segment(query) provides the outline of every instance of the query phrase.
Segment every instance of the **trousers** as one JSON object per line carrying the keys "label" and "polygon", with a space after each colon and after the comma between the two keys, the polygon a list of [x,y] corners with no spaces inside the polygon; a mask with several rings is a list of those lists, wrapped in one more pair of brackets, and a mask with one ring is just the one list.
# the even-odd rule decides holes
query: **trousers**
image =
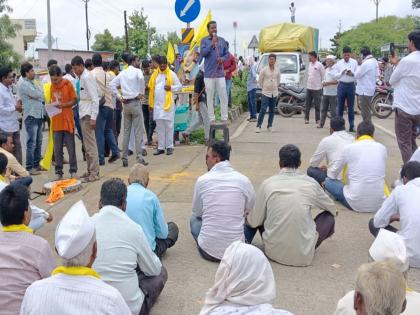
{"label": "trousers", "polygon": [[194,216],[196,215],[192,215],[190,219],[190,227],[191,233],[195,241],[196,241],[198,250],[200,255],[206,260],[213,262],[220,262],[220,259],[214,257],[205,252],[198,244],[198,237],[200,233],[202,224],[202,219],[199,217]]}
{"label": "trousers", "polygon": [[160,258],[166,253],[167,249],[173,247],[176,242],[178,238],[179,230],[178,226],[173,222],[168,222],[168,236],[166,239],[162,239],[156,238],[156,246],[154,251],[156,255]]}
{"label": "trousers", "polygon": [[353,130],[354,128],[354,112],[355,90],[355,83],[349,83],[339,82],[337,89],[337,115],[343,118],[345,104],[347,100],[348,117],[350,129]]}
{"label": "trousers", "polygon": [[321,116],[321,120],[320,123],[322,128],[325,124],[328,112],[330,112],[331,116],[331,118],[335,117],[337,114],[337,96],[335,95],[323,95],[322,100]]}
{"label": "trousers", "polygon": [[26,169],[29,171],[34,168],[38,168],[41,160],[42,135],[42,118],[35,118],[31,116],[27,116],[25,120],[25,126],[27,135],[26,150]]}
{"label": "trousers", "polygon": [[358,101],[360,105],[362,118],[363,118],[363,121],[371,121],[372,112],[371,107],[371,103],[372,97],[370,96],[362,95],[358,95]]}
{"label": "trousers", "polygon": [[163,150],[174,147],[174,121],[170,120],[156,119],[156,129],[158,136],[158,150]]}
{"label": "trousers", "polygon": [[228,100],[226,86],[226,81],[224,77],[218,78],[206,78],[204,79],[206,91],[207,99],[208,112],[210,121],[215,121],[214,103],[216,92],[220,99],[221,115],[221,121],[228,121]]}
{"label": "trousers", "polygon": [[413,154],[417,148],[416,140],[417,134],[417,129],[420,123],[420,115],[410,115],[401,110],[402,109],[397,108],[395,112],[395,131],[399,148],[401,153],[402,159],[404,164],[408,162]]}
{"label": "trousers", "polygon": [[166,283],[168,278],[167,270],[163,265],[161,268],[161,273],[157,276],[147,277],[138,267],[136,270],[138,278],[140,288],[144,294],[144,298],[142,306],[139,315],[148,315],[150,312],[153,306],[156,302]]}
{"label": "trousers", "polygon": [[55,159],[55,173],[62,175],[63,173],[63,149],[64,145],[66,145],[69,156],[70,169],[69,170],[70,173],[77,173],[77,161],[75,147],[75,143],[74,134],[66,131],[54,131],[53,134],[54,153]]}
{"label": "trousers", "polygon": [[91,120],[89,115],[80,118],[83,137],[83,144],[85,151],[85,155],[87,163],[87,172],[92,176],[99,176],[99,163],[97,146],[95,134],[95,129],[91,129],[90,120]]}
{"label": "trousers", "polygon": [[315,109],[315,119],[317,123],[320,121],[320,112],[321,94],[322,90],[315,90],[307,89],[306,99],[305,108],[305,120],[309,122],[310,115],[310,111],[312,107],[312,103],[314,105]]}
{"label": "trousers", "polygon": [[124,125],[123,148],[123,153],[122,160],[128,161],[128,151],[130,135],[133,128],[134,130],[134,138],[136,157],[137,162],[142,160],[141,153],[141,144],[144,134],[144,123],[143,119],[142,106],[140,102],[136,100],[128,103],[124,105],[123,112]]}
{"label": "trousers", "polygon": [[208,140],[209,138],[210,123],[206,103],[202,102],[199,102],[198,120],[195,120],[188,128],[185,132],[186,134],[190,134],[194,131],[198,129],[202,124],[204,127],[205,140]]}

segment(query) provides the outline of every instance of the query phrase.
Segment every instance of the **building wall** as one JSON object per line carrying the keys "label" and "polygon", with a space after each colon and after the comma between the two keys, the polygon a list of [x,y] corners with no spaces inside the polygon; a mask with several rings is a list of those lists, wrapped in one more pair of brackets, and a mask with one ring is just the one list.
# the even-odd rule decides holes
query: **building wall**
{"label": "building wall", "polygon": [[16,37],[8,39],[7,42],[11,44],[13,48],[13,50],[17,52],[23,59],[25,54],[25,46],[27,43],[34,42],[37,34],[36,27],[36,19],[11,19],[12,23],[20,25],[21,29],[16,32]]}
{"label": "building wall", "polygon": [[[52,59],[57,60],[60,67],[64,68],[65,64],[70,63],[72,58],[77,55],[81,56],[84,60],[92,57],[92,55],[96,52],[92,51],[88,51],[66,50],[62,50],[52,49]],[[39,67],[43,69],[47,69],[47,64],[49,59],[48,54],[48,49],[37,49],[38,53],[39,63]],[[114,58],[114,52],[98,52],[102,55],[103,61],[112,61]]]}

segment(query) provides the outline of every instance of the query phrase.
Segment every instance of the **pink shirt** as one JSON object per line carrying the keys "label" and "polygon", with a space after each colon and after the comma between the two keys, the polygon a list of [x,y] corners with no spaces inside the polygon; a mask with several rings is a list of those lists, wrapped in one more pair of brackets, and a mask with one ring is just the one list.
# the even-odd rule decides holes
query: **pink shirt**
{"label": "pink shirt", "polygon": [[26,290],[33,282],[50,276],[52,271],[56,266],[55,260],[53,254],[47,241],[40,237],[26,232],[6,232],[0,231],[0,313],[3,315],[19,314],[22,301]]}
{"label": "pink shirt", "polygon": [[308,74],[307,85],[307,89],[314,90],[321,90],[322,88],[322,83],[324,79],[325,71],[324,67],[320,62],[316,61],[315,63],[310,62],[309,65]]}

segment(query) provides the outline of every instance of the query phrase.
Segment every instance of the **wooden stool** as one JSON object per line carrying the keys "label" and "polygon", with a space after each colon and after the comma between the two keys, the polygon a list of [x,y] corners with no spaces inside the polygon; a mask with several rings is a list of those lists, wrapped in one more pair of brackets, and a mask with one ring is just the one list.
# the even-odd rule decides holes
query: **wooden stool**
{"label": "wooden stool", "polygon": [[208,140],[212,140],[216,139],[216,131],[218,130],[222,130],[225,143],[229,143],[229,130],[227,124],[223,123],[212,123],[210,126],[210,130],[209,135],[210,139]]}

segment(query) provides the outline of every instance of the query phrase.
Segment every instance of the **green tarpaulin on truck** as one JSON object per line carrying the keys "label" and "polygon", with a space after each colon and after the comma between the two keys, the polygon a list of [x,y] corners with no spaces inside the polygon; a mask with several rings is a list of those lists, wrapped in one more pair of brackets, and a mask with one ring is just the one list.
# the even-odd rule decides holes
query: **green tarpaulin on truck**
{"label": "green tarpaulin on truck", "polygon": [[263,28],[260,32],[259,39],[259,50],[261,53],[272,52],[304,51],[308,52],[313,50],[317,51],[318,47],[318,30],[314,28],[307,26],[291,23],[283,23]]}

